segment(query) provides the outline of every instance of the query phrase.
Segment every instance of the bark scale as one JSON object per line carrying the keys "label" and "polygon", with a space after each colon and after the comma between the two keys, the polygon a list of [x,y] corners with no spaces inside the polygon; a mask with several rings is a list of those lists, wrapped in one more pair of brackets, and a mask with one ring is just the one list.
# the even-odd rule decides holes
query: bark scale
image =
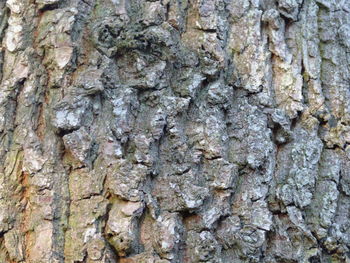
{"label": "bark scale", "polygon": [[350,41],[350,1],[344,0],[9,0],[0,2],[0,34],[2,46],[0,58],[0,262],[67,262],[176,263],[209,262],[213,263],[244,262],[288,263],[293,262],[350,262]]}

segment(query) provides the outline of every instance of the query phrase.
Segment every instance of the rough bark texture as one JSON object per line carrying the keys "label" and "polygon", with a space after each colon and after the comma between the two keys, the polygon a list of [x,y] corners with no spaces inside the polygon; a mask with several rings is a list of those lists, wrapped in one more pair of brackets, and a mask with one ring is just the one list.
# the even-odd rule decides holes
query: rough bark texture
{"label": "rough bark texture", "polygon": [[192,263],[264,262],[268,263],[319,262],[350,262],[350,73],[350,1],[344,0],[1,0],[0,5],[1,69],[0,108],[0,262],[51,262]]}

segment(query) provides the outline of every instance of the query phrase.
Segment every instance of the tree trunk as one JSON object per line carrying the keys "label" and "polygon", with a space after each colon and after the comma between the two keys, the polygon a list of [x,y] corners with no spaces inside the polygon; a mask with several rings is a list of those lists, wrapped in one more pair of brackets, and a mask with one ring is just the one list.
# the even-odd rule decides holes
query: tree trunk
{"label": "tree trunk", "polygon": [[269,263],[350,262],[350,0],[2,0],[0,4],[1,69],[0,112],[0,262],[17,262],[38,263],[57,262],[185,263],[208,262],[213,263],[260,262]]}

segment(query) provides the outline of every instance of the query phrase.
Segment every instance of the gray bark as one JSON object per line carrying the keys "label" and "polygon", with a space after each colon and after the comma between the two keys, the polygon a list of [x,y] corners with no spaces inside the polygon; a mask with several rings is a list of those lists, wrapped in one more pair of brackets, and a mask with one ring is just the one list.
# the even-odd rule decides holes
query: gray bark
{"label": "gray bark", "polygon": [[240,262],[288,263],[293,262],[350,262],[350,14],[350,1],[345,0],[8,0],[0,2],[0,34],[2,46],[0,56],[0,262],[52,262],[189,263],[204,262],[217,263]]}

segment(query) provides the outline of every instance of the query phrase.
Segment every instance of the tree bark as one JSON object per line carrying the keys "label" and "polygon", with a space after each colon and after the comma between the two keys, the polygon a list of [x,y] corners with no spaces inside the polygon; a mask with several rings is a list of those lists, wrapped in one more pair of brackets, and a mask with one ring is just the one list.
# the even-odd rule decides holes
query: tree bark
{"label": "tree bark", "polygon": [[0,60],[0,262],[44,263],[48,262],[195,263],[263,262],[267,263],[318,262],[350,262],[350,1],[344,0],[4,0],[0,2],[0,35],[2,44]]}

